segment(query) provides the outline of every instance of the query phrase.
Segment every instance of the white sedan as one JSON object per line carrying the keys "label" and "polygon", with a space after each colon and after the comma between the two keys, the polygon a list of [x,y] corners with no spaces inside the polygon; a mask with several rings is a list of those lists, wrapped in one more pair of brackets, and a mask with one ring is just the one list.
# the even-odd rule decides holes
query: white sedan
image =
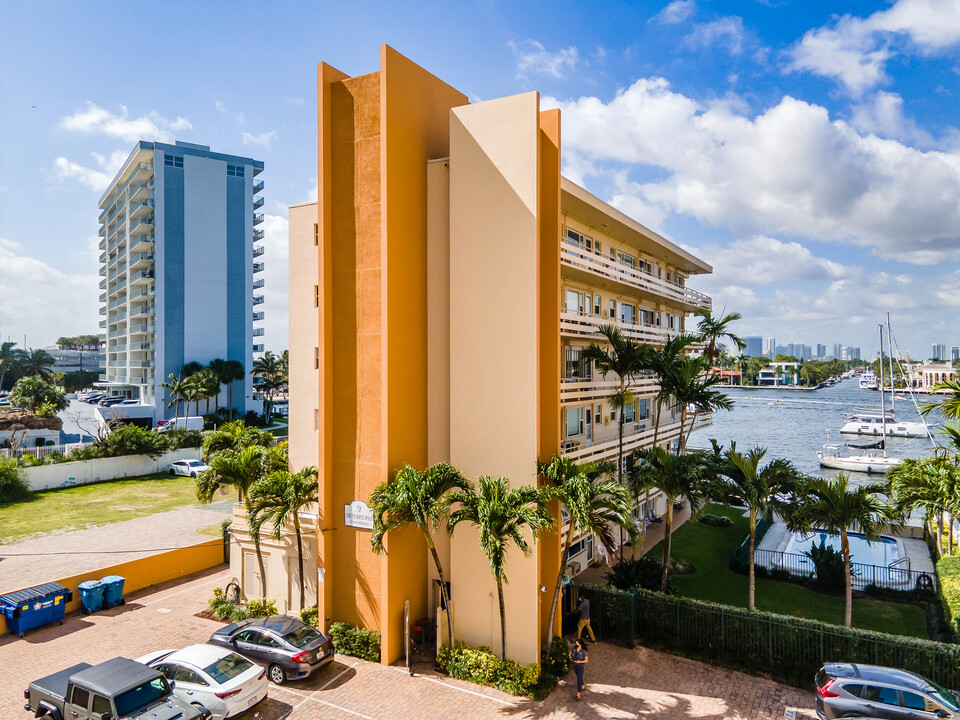
{"label": "white sedan", "polygon": [[240,714],[264,699],[267,693],[266,671],[258,665],[231,650],[207,644],[195,644],[180,650],[167,650],[153,653],[140,657],[137,661],[159,670],[172,683],[174,695],[190,704],[202,706],[212,713],[212,720],[223,720]]}
{"label": "white sedan", "polygon": [[192,477],[196,478],[201,473],[209,469],[209,466],[200,460],[185,459],[175,461],[169,464],[169,473],[172,475],[178,475]]}

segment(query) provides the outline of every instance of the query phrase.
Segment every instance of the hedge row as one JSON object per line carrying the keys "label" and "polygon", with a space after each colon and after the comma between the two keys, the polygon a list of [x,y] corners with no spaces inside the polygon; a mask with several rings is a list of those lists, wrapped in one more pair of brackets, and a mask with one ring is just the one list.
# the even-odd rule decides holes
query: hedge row
{"label": "hedge row", "polygon": [[937,562],[936,571],[939,579],[940,597],[944,618],[948,626],[955,636],[960,635],[960,556],[944,556]]}
{"label": "hedge row", "polygon": [[557,686],[559,676],[566,674],[570,667],[568,645],[562,638],[556,637],[550,647],[543,655],[543,666],[536,664],[524,666],[513,660],[500,660],[488,647],[470,648],[461,642],[456,642],[452,650],[447,644],[440,647],[437,656],[437,665],[451,677],[487,686],[494,686],[503,691],[516,696],[529,696],[538,700],[543,699]]}

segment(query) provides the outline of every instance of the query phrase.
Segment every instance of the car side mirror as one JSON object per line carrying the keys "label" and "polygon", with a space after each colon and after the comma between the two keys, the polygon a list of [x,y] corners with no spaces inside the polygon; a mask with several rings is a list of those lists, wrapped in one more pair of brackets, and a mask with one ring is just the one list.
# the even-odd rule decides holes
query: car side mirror
{"label": "car side mirror", "polygon": [[176,684],[175,680],[169,678],[168,683],[168,684],[171,690],[175,688]]}

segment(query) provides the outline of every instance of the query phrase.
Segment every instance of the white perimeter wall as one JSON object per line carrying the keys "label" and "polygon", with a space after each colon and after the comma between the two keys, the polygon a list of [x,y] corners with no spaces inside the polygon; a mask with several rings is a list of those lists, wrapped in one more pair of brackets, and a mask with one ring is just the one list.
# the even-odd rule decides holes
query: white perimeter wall
{"label": "white perimeter wall", "polygon": [[35,491],[74,486],[127,477],[133,477],[166,471],[169,463],[182,459],[201,459],[201,448],[185,448],[166,453],[155,459],[145,455],[137,455],[72,462],[32,467],[23,469],[31,490]]}

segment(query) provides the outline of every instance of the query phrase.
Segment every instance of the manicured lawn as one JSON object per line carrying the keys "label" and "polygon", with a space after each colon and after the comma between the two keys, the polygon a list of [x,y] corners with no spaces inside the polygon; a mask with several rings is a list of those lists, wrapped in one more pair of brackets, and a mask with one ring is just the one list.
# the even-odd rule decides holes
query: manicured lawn
{"label": "manicured lawn", "polygon": [[[737,509],[712,504],[705,511],[717,515],[724,515],[734,520],[734,526],[729,528],[712,527],[698,522],[687,522],[672,535],[671,557],[694,564],[696,572],[686,575],[675,575],[672,579],[679,595],[746,608],[748,596],[748,576],[732,572],[727,565],[748,532],[748,521]],[[757,578],[756,603],[758,609],[782,614],[819,620],[842,625],[844,613],[843,595],[829,595],[817,592],[793,583]],[[912,605],[868,598],[853,600],[853,623],[855,627],[889,633],[928,638],[926,619],[922,608]],[[647,555],[660,559],[663,551],[661,542]]]}
{"label": "manicured lawn", "polygon": [[36,493],[31,500],[0,506],[0,544],[9,543],[33,535],[55,531],[72,530],[102,525],[154,514],[198,503],[196,496],[196,479],[159,473],[135,478],[40,492]]}

